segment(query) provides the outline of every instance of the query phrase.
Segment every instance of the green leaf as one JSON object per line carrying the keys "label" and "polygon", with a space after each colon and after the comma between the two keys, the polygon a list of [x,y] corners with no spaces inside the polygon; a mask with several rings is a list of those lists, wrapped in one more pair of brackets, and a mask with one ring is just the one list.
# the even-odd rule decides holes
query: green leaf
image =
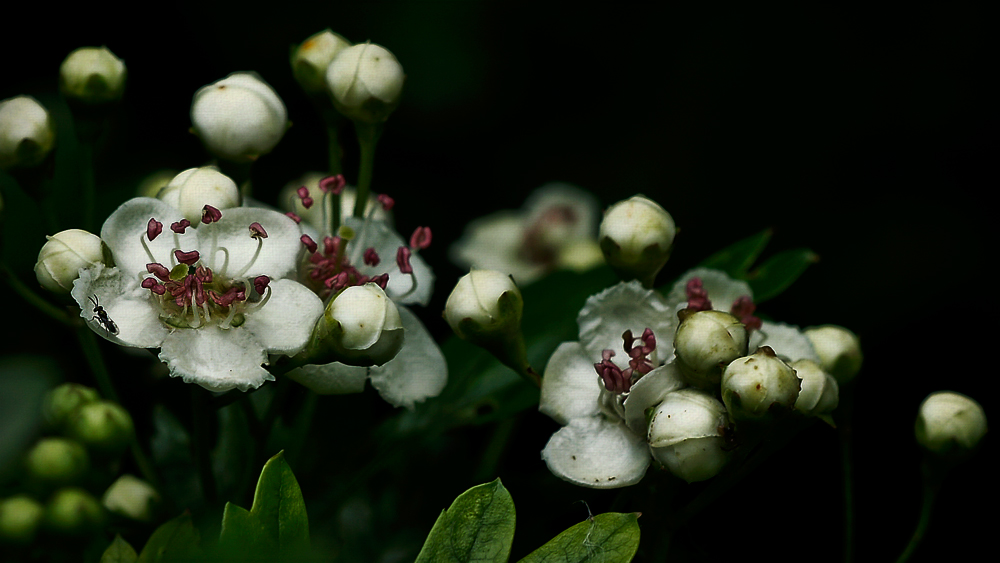
{"label": "green leaf", "polygon": [[731,277],[738,279],[744,279],[748,270],[761,253],[774,232],[770,229],[765,230],[737,242],[722,250],[717,252],[701,262],[700,266],[724,271]]}
{"label": "green leaf", "polygon": [[747,280],[752,289],[755,304],[761,303],[778,295],[788,287],[806,270],[809,265],[818,261],[818,255],[806,248],[799,248],[781,252],[771,257],[747,276]]}
{"label": "green leaf", "polygon": [[104,552],[99,563],[132,563],[136,562],[138,555],[132,546],[122,538],[120,534],[116,534],[115,538]]}
{"label": "green leaf", "polygon": [[518,563],[627,563],[635,556],[639,544],[640,530],[637,523],[638,513],[604,513],[571,527],[523,559]]}
{"label": "green leaf", "polygon": [[150,537],[136,561],[142,563],[170,562],[189,559],[200,552],[199,547],[200,535],[194,527],[190,513],[186,513],[161,525]]}
{"label": "green leaf", "polygon": [[510,495],[498,479],[492,482],[471,488],[457,498],[448,509],[442,512],[428,536],[417,558],[415,563],[463,563],[473,561],[480,563],[507,563],[515,529],[515,509]]}
{"label": "green leaf", "polygon": [[260,558],[274,560],[280,557],[291,558],[308,550],[309,546],[308,518],[300,488],[289,466],[283,456],[283,452],[279,452],[264,465],[255,492],[252,508],[248,511],[231,503],[227,503],[224,511],[219,544],[228,557],[237,553]]}

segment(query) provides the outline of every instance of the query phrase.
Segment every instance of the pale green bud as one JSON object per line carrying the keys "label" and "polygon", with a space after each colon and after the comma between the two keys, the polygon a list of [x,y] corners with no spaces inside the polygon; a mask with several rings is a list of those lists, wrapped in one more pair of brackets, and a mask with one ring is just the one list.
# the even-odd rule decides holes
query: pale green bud
{"label": "pale green bud", "polygon": [[987,432],[987,422],[985,412],[978,402],[962,394],[945,391],[930,393],[920,406],[915,426],[915,432],[918,443],[928,451],[941,456],[953,458],[962,458],[972,451],[979,443]]}
{"label": "pale green bud", "polygon": [[723,368],[735,359],[746,355],[749,338],[745,326],[731,314],[714,310],[692,312],[685,310],[680,312],[681,322],[675,335],[674,344],[678,367],[685,379],[691,384],[709,390],[720,382]]}
{"label": "pale green bud", "polygon": [[107,489],[102,498],[102,504],[109,512],[135,520],[147,522],[153,520],[154,510],[160,499],[160,495],[150,484],[130,474],[125,474],[120,477]]}
{"label": "pale green bud", "polygon": [[0,101],[0,169],[7,170],[17,167],[34,167],[42,162],[55,145],[55,128],[49,112],[36,100],[29,96],[18,96]]}
{"label": "pale green bud", "polygon": [[123,407],[112,401],[103,400],[83,405],[78,409],[67,425],[67,431],[68,435],[78,440],[94,452],[108,456],[119,455],[126,447],[132,438],[134,428],[131,416]]}
{"label": "pale green bud", "polygon": [[57,437],[40,439],[27,453],[25,457],[25,471],[31,481],[47,487],[55,487],[73,484],[79,482],[89,466],[89,456],[85,448],[79,442],[65,438]]}
{"label": "pale green bud", "polygon": [[172,169],[163,169],[152,173],[143,178],[140,182],[136,190],[136,197],[147,197],[156,198],[161,190],[172,180],[177,176],[178,172]]}
{"label": "pale green bud", "polygon": [[0,543],[24,545],[29,544],[33,541],[44,516],[45,509],[39,502],[27,495],[17,495],[0,501]]}
{"label": "pale green bud", "polygon": [[175,208],[196,227],[200,224],[205,204],[220,210],[239,206],[241,199],[239,190],[235,182],[212,165],[184,170],[171,179],[157,194],[157,198],[169,204]]}
{"label": "pale green bud", "polygon": [[677,229],[671,215],[657,203],[647,198],[638,195],[617,203],[608,208],[600,225],[598,239],[602,251],[608,264],[625,280],[637,279],[647,287],[651,287],[657,274],[669,258]]}
{"label": "pale green bud", "polygon": [[722,403],[707,393],[691,388],[669,392],[664,399],[655,409],[650,419],[647,440],[651,448],[652,455],[675,475],[689,482],[703,481],[717,475],[729,458],[723,433],[728,423],[725,407]]}
{"label": "pale green bud", "polygon": [[326,78],[327,69],[335,57],[344,49],[351,46],[350,42],[338,34],[327,29],[310,37],[293,50],[291,58],[291,64],[294,77],[300,84],[304,91],[312,95],[329,94]]}
{"label": "pale green bud", "polygon": [[777,357],[772,349],[763,345],[754,354],[734,360],[724,369],[721,384],[721,395],[731,420],[763,419],[775,408],[792,409],[799,395],[800,389],[800,380],[793,368]]}
{"label": "pale green bud", "polygon": [[400,315],[395,304],[376,283],[368,283],[364,285],[348,287],[341,292],[327,305],[322,321],[329,326],[329,342],[336,350],[340,361],[345,364],[362,366],[381,365],[394,358],[402,346],[404,338],[404,332]]}
{"label": "pale green bud", "polygon": [[73,283],[79,276],[80,268],[88,268],[103,262],[102,240],[97,236],[81,229],[70,229],[46,237],[47,241],[41,248],[34,269],[39,284],[46,289],[55,293],[69,294],[73,287]]}
{"label": "pale green bud", "polygon": [[237,162],[250,162],[271,151],[278,143],[288,127],[287,112],[284,104],[276,92],[254,72],[238,72],[198,90],[194,96],[190,113],[193,129],[209,152],[218,157]]}
{"label": "pale green bud", "polygon": [[369,124],[383,123],[399,104],[405,77],[402,67],[394,55],[382,46],[370,43],[364,43],[342,49],[333,59],[326,71],[326,81],[331,92],[334,105],[339,112],[350,119]]}
{"label": "pale green bud", "polygon": [[59,490],[54,493],[46,506],[45,521],[46,526],[55,533],[74,536],[90,534],[102,528],[106,520],[106,514],[103,508],[96,498],[84,489],[75,487],[68,487]]}
{"label": "pale green bud", "polygon": [[101,398],[95,389],[75,383],[63,383],[48,392],[44,398],[42,410],[44,419],[49,428],[62,431],[75,413],[82,405],[97,402]]}
{"label": "pale green bud", "polygon": [[796,374],[801,380],[801,386],[799,394],[794,404],[794,408],[806,415],[811,416],[826,414],[831,412],[839,405],[839,386],[836,379],[811,360],[803,359],[791,363],[790,366],[795,370]]}
{"label": "pale green bud", "polygon": [[854,333],[845,328],[834,325],[824,325],[805,329],[803,333],[809,340],[820,359],[820,366],[834,377],[841,384],[851,381],[857,374],[861,367],[863,358],[859,339]]}
{"label": "pale green bud", "polygon": [[123,94],[127,72],[123,61],[106,48],[107,47],[81,47],[70,53],[60,66],[60,91],[69,99],[92,105],[119,100]]}

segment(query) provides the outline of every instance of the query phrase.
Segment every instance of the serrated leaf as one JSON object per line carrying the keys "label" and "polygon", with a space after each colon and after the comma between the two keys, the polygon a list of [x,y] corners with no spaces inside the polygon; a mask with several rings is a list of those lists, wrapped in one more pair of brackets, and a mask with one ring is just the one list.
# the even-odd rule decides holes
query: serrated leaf
{"label": "serrated leaf", "polygon": [[626,563],[632,560],[637,551],[640,537],[640,530],[637,523],[638,513],[604,513],[571,527],[523,559],[518,563]]}
{"label": "serrated leaf", "polygon": [[137,563],[149,563],[170,562],[189,559],[199,552],[200,535],[193,525],[190,513],[185,513],[165,523],[155,530],[138,556]]}
{"label": "serrated leaf", "polygon": [[256,488],[252,507],[250,511],[228,502],[224,511],[219,546],[229,555],[240,553],[273,560],[305,552],[309,547],[309,533],[307,513],[299,485],[283,456],[283,452],[279,452],[264,465]]}
{"label": "serrated leaf", "polygon": [[429,534],[417,558],[415,563],[464,563],[472,561],[479,563],[507,563],[515,529],[515,509],[509,493],[498,479],[493,482],[473,487],[455,499],[451,506],[442,512]]}
{"label": "serrated leaf", "polygon": [[114,539],[109,546],[103,553],[99,563],[136,563],[138,555],[132,546],[122,538],[120,534],[116,534]]}
{"label": "serrated leaf", "polygon": [[701,262],[700,266],[724,271],[731,277],[738,279],[744,278],[749,268],[760,255],[774,233],[770,228],[737,242],[717,252]]}
{"label": "serrated leaf", "polygon": [[747,276],[747,280],[753,290],[754,302],[758,304],[777,296],[788,287],[812,264],[818,261],[818,255],[806,248],[800,248],[783,251],[771,257]]}

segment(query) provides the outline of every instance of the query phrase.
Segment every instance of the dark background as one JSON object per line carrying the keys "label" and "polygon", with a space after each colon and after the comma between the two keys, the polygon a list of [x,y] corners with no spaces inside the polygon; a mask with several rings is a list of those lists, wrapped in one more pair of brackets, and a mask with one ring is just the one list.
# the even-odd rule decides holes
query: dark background
{"label": "dark background", "polygon": [[[0,99],[23,93],[53,99],[59,62],[76,46],[105,44],[128,65],[129,80],[118,131],[96,163],[102,213],[110,212],[153,169],[201,166],[207,157],[188,129],[190,100],[196,89],[236,71],[255,70],[281,94],[294,124],[275,151],[255,165],[255,187],[262,200],[305,170],[323,168],[326,150],[322,128],[288,70],[288,48],[327,26],[354,42],[370,40],[394,51],[408,75],[402,104],[389,121],[378,148],[373,188],[395,196],[399,231],[430,224],[436,243],[424,253],[439,276],[435,299],[422,318],[442,340],[449,332],[437,314],[460,270],[447,263],[446,250],[470,219],[503,208],[518,208],[528,192],[548,181],[569,181],[595,193],[604,207],[639,192],[670,210],[681,230],[663,280],[679,274],[714,250],[769,226],[775,230],[770,252],[808,245],[821,260],[765,310],[774,318],[801,325],[833,323],[851,327],[862,339],[867,360],[857,390],[856,458],[859,555],[863,561],[895,558],[908,538],[918,509],[919,474],[912,427],[918,403],[930,392],[947,388],[969,394],[993,417],[997,296],[986,264],[997,255],[992,206],[982,194],[996,187],[997,94],[986,86],[996,66],[988,19],[979,4],[856,10],[817,6],[673,8],[640,3],[588,8],[509,2],[324,3],[305,6],[173,2],[121,12],[105,6],[78,12],[51,9],[16,22],[9,16],[0,43],[5,54]],[[754,488],[719,503],[691,536],[733,542],[733,554],[744,553],[747,526],[764,535],[790,527],[839,526],[836,441],[832,431],[793,444],[800,454],[768,464],[752,477]],[[520,508],[515,556],[539,545],[528,530],[558,516],[556,531],[582,518],[567,503],[589,497],[595,511],[607,510],[608,500],[548,477],[537,455],[556,425],[531,411],[520,420],[498,471]],[[920,560],[934,553],[974,554],[989,542],[996,499],[990,437],[976,464],[960,468],[947,485]],[[4,349],[76,357],[73,339],[53,341],[53,327],[21,302],[7,302]],[[475,482],[416,460],[413,468],[444,494],[395,527],[429,530],[437,511]],[[774,560],[837,558],[839,530],[831,527],[828,544],[799,546],[761,538],[751,546]],[[38,226],[5,239],[7,261],[27,281],[45,229]],[[347,181],[356,180],[356,148],[345,144]],[[476,433],[457,434],[452,449],[475,448]],[[615,506],[616,511],[651,510],[649,506]],[[644,546],[656,532],[643,528]]]}

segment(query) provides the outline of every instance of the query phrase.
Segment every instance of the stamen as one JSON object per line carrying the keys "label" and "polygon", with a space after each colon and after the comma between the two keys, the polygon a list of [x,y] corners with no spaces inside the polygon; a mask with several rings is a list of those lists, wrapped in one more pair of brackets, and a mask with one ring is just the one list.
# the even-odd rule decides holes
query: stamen
{"label": "stamen", "polygon": [[762,325],[762,320],[752,314],[757,307],[749,296],[740,296],[733,304],[731,308],[731,313],[736,317],[745,325],[748,330],[759,330]]}
{"label": "stamen", "polygon": [[[249,226],[252,238],[256,239],[258,244],[254,254],[245,266],[236,274],[231,278],[239,278],[243,276],[255,262],[258,257],[259,257],[263,242],[263,239],[266,238],[266,234],[263,230],[259,223],[254,223]],[[259,228],[259,232],[264,234],[262,236],[255,236],[255,226]]]}
{"label": "stamen", "polygon": [[307,235],[304,234],[299,238],[302,243],[310,253],[314,253],[317,251],[318,247],[317,243]]}
{"label": "stamen", "polygon": [[301,222],[301,218],[296,214],[292,212],[288,212],[284,214],[292,219],[296,224],[302,223]]}
{"label": "stamen", "polygon": [[171,224],[170,228],[174,233],[179,234],[184,234],[186,228],[192,226],[189,220],[185,218],[180,221]]}
{"label": "stamen", "polygon": [[270,279],[267,275],[261,275],[253,279],[253,285],[258,294],[263,295],[265,290],[268,286]]}
{"label": "stamen", "polygon": [[385,194],[379,194],[376,199],[380,203],[382,207],[385,211],[389,211],[393,208],[394,204],[394,200],[389,196]]}
{"label": "stamen", "polygon": [[409,243],[412,250],[423,250],[430,246],[432,236],[430,228],[425,226],[426,227],[417,227],[411,236]]}
{"label": "stamen", "polygon": [[647,327],[639,339],[644,345],[634,348],[635,339],[630,329],[623,333],[624,349],[631,359],[629,362],[630,371],[638,372],[640,377],[653,370],[652,362],[646,357],[655,350],[656,346],[655,337],[651,329]]}
{"label": "stamen", "polygon": [[296,192],[301,201],[304,208],[309,209],[313,203],[313,199],[309,195],[309,191],[305,186],[301,186]]}
{"label": "stamen", "polygon": [[178,262],[189,266],[193,265],[199,261],[200,255],[197,251],[184,252],[180,250],[174,250],[174,256]]}
{"label": "stamen", "polygon": [[148,289],[157,295],[164,295],[166,289],[164,285],[157,282],[155,278],[145,278],[140,284],[144,289]]}
{"label": "stamen", "polygon": [[222,216],[220,211],[212,206],[206,204],[203,208],[202,213],[202,223],[207,224],[213,223],[219,221]]}
{"label": "stamen", "polygon": [[343,190],[346,185],[346,180],[342,174],[337,174],[337,175],[325,177],[319,181],[319,188],[325,193],[330,192],[338,196]]}
{"label": "stamen", "polygon": [[168,281],[170,272],[166,267],[161,264],[157,263],[150,263],[146,265],[147,272],[153,274],[162,281]]}
{"label": "stamen", "polygon": [[249,225],[250,237],[256,239],[267,238],[268,236],[265,230],[259,222],[255,222]]}
{"label": "stamen", "polygon": [[688,308],[697,311],[701,311],[712,310],[712,305],[708,297],[707,291],[703,288],[703,284],[701,278],[695,277],[688,281],[685,289],[688,300]]}
{"label": "stamen", "polygon": [[377,266],[381,261],[379,256],[376,251],[373,247],[369,247],[369,248],[365,250],[363,257],[364,263],[370,266]]}
{"label": "stamen", "polygon": [[409,248],[404,246],[400,246],[397,251],[396,260],[397,265],[401,273],[407,274],[411,274],[413,271],[410,261],[411,252]]}
{"label": "stamen", "polygon": [[151,217],[147,225],[147,229],[146,234],[147,238],[151,241],[155,239],[162,231],[162,223],[158,221]]}
{"label": "stamen", "polygon": [[621,394],[626,393],[630,390],[631,384],[631,369],[622,370],[610,360],[615,355],[613,351],[609,349],[605,349],[602,353],[602,362],[594,364],[595,369],[602,380],[606,389],[615,394]]}

